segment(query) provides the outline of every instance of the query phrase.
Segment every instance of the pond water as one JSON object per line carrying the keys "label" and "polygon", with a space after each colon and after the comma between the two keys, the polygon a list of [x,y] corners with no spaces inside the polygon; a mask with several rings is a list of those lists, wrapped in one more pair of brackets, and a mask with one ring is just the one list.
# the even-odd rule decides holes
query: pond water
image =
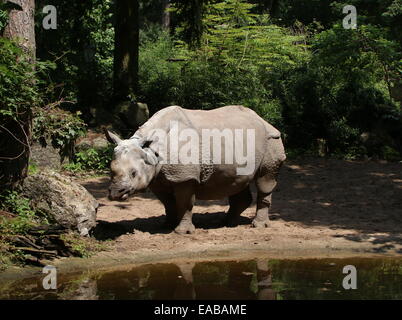
{"label": "pond water", "polygon": [[[33,278],[10,282],[3,281],[0,273],[0,299],[170,299],[319,299],[402,299],[402,259],[389,259],[355,258],[353,259],[310,259],[296,260],[256,259],[240,261],[225,261],[166,263],[151,264],[121,269],[94,271],[76,274],[58,274],[57,290],[43,290],[42,280],[47,275],[41,274]],[[357,270],[357,289],[344,290],[342,283],[345,276],[342,272],[345,265],[354,265]]]}

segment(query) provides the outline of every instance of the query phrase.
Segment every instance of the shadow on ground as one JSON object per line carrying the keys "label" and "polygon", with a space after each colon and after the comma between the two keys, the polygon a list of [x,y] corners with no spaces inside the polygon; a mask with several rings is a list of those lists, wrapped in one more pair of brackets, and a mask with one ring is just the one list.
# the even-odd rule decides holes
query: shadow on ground
{"label": "shadow on ground", "polygon": [[[343,229],[354,230],[353,234],[343,235],[336,235],[352,241],[370,241],[374,244],[381,244],[377,251],[384,252],[392,248],[390,242],[402,244],[402,163],[363,162],[319,159],[307,159],[294,162],[290,161],[282,168],[277,189],[273,196],[273,205],[271,209],[271,218],[282,220],[286,222],[296,222],[304,227],[320,226],[332,229]],[[136,229],[144,232],[155,233],[167,233],[172,231],[163,228],[164,216],[162,211],[160,216],[110,222],[100,221],[97,233],[103,234],[108,230],[107,237],[113,238]],[[216,201],[197,201],[196,205],[206,208],[210,206],[222,206],[222,212],[213,212],[215,208],[211,208],[212,213],[206,214],[194,214],[194,223],[197,228],[214,229],[221,227],[227,203],[227,199]],[[95,181],[89,181],[82,184],[98,199],[106,198],[109,178],[102,178]],[[156,199],[150,191],[136,196],[134,200],[149,199]],[[130,210],[130,206],[124,202],[112,204],[123,210]],[[243,217],[239,224],[250,224],[250,218]],[[255,189],[253,193],[255,200]]]}
{"label": "shadow on ground", "polygon": [[[97,225],[93,232],[94,237],[99,240],[106,240],[115,239],[122,235],[129,233],[135,233],[136,229],[137,231],[146,232],[152,234],[165,234],[173,232],[173,230],[165,225],[165,215],[145,218],[136,218],[133,220],[123,220],[115,222],[110,222],[99,220]],[[195,213],[193,216],[193,222],[196,228],[208,230],[209,229],[217,229],[225,226],[222,222],[225,217],[225,212],[215,212],[217,213],[199,214]],[[241,217],[238,225],[246,225],[251,223],[250,219],[246,217]]]}
{"label": "shadow on ground", "polygon": [[287,164],[282,170],[278,189],[274,196],[272,211],[278,213],[279,218],[285,221],[291,221],[298,222],[306,226],[323,226],[332,229],[352,229],[357,232],[343,237],[353,241],[369,241],[375,244],[383,244],[379,251],[384,252],[391,248],[388,242],[402,244],[402,163],[393,163],[365,162],[316,159]]}

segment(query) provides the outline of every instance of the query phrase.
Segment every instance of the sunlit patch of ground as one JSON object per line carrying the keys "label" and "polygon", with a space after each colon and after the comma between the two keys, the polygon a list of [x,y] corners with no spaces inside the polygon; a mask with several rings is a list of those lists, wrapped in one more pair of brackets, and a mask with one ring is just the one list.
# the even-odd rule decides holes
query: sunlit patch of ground
{"label": "sunlit patch of ground", "polygon": [[193,235],[178,235],[162,227],[165,217],[162,204],[150,193],[139,194],[124,202],[112,202],[107,199],[108,178],[104,177],[82,181],[83,185],[97,198],[101,205],[98,212],[99,227],[97,231],[98,236],[103,239],[113,239],[115,252],[147,250],[166,252],[176,250],[193,251],[228,246],[247,249],[259,248],[278,251],[282,249],[285,256],[287,250],[319,250],[330,255],[335,252],[359,252],[389,254],[402,254],[402,163],[357,162],[336,160],[310,159],[296,162],[289,162],[282,168],[277,189],[273,196],[273,205],[271,211],[271,227],[264,229],[252,229],[250,223],[255,211],[255,204],[244,212],[239,226],[235,228],[220,227],[227,208],[227,200],[217,201],[198,201],[194,209],[194,223],[197,229]]}

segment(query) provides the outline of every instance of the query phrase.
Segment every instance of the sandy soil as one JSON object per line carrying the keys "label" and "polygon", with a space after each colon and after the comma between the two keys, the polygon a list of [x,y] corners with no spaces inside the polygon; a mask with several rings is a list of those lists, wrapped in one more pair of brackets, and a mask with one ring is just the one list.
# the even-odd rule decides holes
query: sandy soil
{"label": "sandy soil", "polygon": [[234,252],[241,254],[245,252],[259,251],[269,255],[287,257],[297,257],[314,256],[329,257],[359,255],[402,255],[402,163],[357,162],[319,159],[288,162],[282,169],[277,190],[274,194],[271,212],[271,227],[264,229],[254,229],[249,225],[255,212],[255,203],[242,214],[241,224],[234,228],[221,227],[220,223],[227,209],[227,201],[197,201],[195,208],[193,221],[197,229],[195,233],[190,235],[179,235],[162,227],[165,217],[162,204],[150,193],[139,194],[124,202],[108,201],[107,196],[108,177],[104,177],[80,181],[101,203],[98,213],[99,224],[95,233],[100,240],[111,240],[112,250],[102,253],[97,257],[128,260],[148,256],[163,258],[174,258],[205,255],[227,256]]}

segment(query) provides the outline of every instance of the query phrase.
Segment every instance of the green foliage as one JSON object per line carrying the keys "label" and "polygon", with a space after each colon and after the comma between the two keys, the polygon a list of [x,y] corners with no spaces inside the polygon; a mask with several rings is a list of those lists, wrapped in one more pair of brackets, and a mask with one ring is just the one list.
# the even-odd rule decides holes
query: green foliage
{"label": "green foliage", "polygon": [[73,160],[71,163],[65,165],[64,168],[67,170],[75,172],[86,171],[90,170],[93,171],[104,171],[108,169],[113,155],[113,146],[109,146],[101,149],[92,148],[75,153]]}
{"label": "green foliage", "polygon": [[140,52],[140,82],[141,98],[149,104],[151,111],[156,111],[166,106],[176,104],[189,108],[210,109],[229,104],[243,104],[263,110],[268,114],[268,109],[275,112],[269,113],[271,118],[280,117],[280,112],[275,111],[275,100],[270,99],[270,93],[263,85],[262,80],[259,76],[258,69],[249,64],[249,68],[239,68],[233,64],[223,67],[220,61],[212,60],[206,61],[195,56],[190,57],[191,53],[182,47],[176,47],[168,35],[163,33],[158,40],[143,43]]}
{"label": "green foliage", "polygon": [[182,40],[183,39],[192,48],[197,48],[200,44],[201,38],[204,31],[203,18],[206,10],[206,6],[211,0],[189,0],[185,1],[177,0],[171,0],[173,7],[173,11],[176,16],[178,27],[177,25],[176,31]]}
{"label": "green foliage", "polygon": [[3,235],[18,234],[23,234],[36,223],[37,219],[36,212],[30,207],[29,199],[25,198],[15,191],[10,191],[0,195],[0,209],[9,212],[16,214],[18,217],[11,219],[0,218],[0,230]]}
{"label": "green foliage", "polygon": [[216,3],[207,6],[207,14],[202,21],[205,31],[198,48],[193,50],[182,41],[174,41],[166,34],[162,33],[157,41],[142,41],[140,52],[140,85],[142,98],[151,106],[151,111],[155,111],[167,105],[176,104],[189,108],[210,109],[230,104],[243,104],[255,110],[268,120],[278,126],[282,123],[281,106],[273,94],[273,84],[278,76],[294,68],[309,57],[302,35],[294,36],[290,31],[271,24],[267,16],[252,14],[251,10],[254,6],[241,1],[230,1]]}
{"label": "green foliage", "polygon": [[[27,135],[17,139],[21,134],[21,128],[26,128],[26,125],[30,123],[30,118],[38,116],[34,120],[33,137],[40,139],[39,132],[44,135],[46,133],[54,137],[65,130],[70,130],[70,119],[65,111],[60,117],[60,128],[58,129],[51,125],[51,121],[43,121],[53,117],[54,112],[51,110],[46,110],[41,108],[47,98],[46,95],[49,89],[43,79],[48,72],[54,67],[54,64],[47,62],[37,62],[33,64],[29,56],[20,48],[12,42],[4,38],[0,38],[0,126],[3,132],[8,130],[8,134],[15,136],[16,143],[23,143],[29,140],[30,132],[23,132]],[[63,145],[56,146],[64,150]]]}
{"label": "green foliage", "polygon": [[[140,85],[135,97],[149,104],[151,114],[168,105],[178,104],[188,108],[210,109],[229,104],[243,104],[253,109],[283,132],[287,147],[316,154],[317,140],[324,140],[330,153],[350,158],[371,155],[396,159],[402,150],[400,128],[402,121],[400,106],[395,94],[402,78],[401,0],[359,0],[343,1],[325,0],[275,1],[271,2],[238,0],[194,0],[188,1],[173,1],[172,25],[168,33],[159,27],[162,4],[158,1],[141,2]],[[46,31],[37,23],[38,58],[56,61],[57,68],[48,63],[39,63],[34,71],[26,58],[14,59],[23,53],[15,46],[2,38],[0,52],[0,108],[2,117],[13,117],[25,107],[49,104],[63,97],[73,103],[73,111],[80,111],[84,120],[89,123],[95,108],[109,107],[112,90],[113,52],[114,39],[113,0],[93,0],[73,3],[66,0],[56,0],[54,4],[59,10],[58,30]],[[72,142],[84,132],[83,123],[73,114],[61,113],[60,117],[51,112],[35,110],[34,138],[41,141],[48,139],[65,154],[72,153]],[[70,165],[72,170],[103,169],[104,163],[96,165],[97,158],[102,158],[98,151],[86,151],[75,156],[75,161]],[[344,30],[341,25],[343,17],[342,9],[347,3],[358,7],[358,30]],[[5,25],[6,9],[0,6],[0,28]],[[361,142],[361,135],[368,132],[377,141]],[[37,0],[37,7],[42,8],[46,1]]]}
{"label": "green foliage", "polygon": [[202,40],[202,51],[208,57],[222,60],[227,64],[235,64],[239,67],[244,64],[250,63],[265,66],[269,68],[295,63],[305,54],[306,50],[300,50],[303,42],[303,36],[297,35],[293,35],[286,29],[272,24],[268,15],[254,14],[251,12],[255,5],[250,4],[243,0],[227,0],[210,5],[204,19],[204,25],[207,27]]}
{"label": "green foliage", "polygon": [[397,161],[401,160],[402,156],[400,152],[399,152],[391,146],[386,145],[382,147],[381,153],[382,157],[386,160],[391,161]]}
{"label": "green foliage", "polygon": [[5,2],[2,1],[4,0],[1,0],[0,3],[0,34],[2,34],[8,22],[8,14]]}
{"label": "green foliage", "polygon": [[30,163],[28,169],[28,174],[31,175],[38,173],[39,169],[38,165],[34,163]]}
{"label": "green foliage", "polygon": [[[297,153],[301,150],[313,155],[318,155],[318,140],[322,141],[323,152],[352,159],[367,155],[397,159],[402,147],[399,142],[402,137],[397,128],[402,124],[402,117],[399,104],[392,99],[391,92],[394,85],[401,77],[401,46],[392,36],[391,32],[397,23],[386,18],[400,15],[394,0],[381,5],[377,1],[374,6],[383,13],[383,18],[373,17],[373,7],[362,5],[358,13],[362,15],[358,30],[345,30],[341,25],[343,2],[326,1],[327,8],[318,14],[310,3],[303,1],[304,5],[283,1],[280,10],[272,20],[268,15],[259,13],[256,6],[244,0],[207,1],[203,4],[201,20],[202,30],[197,47],[184,35],[192,22],[183,23],[173,39],[166,34],[160,34],[158,40],[142,42],[140,52],[140,76],[141,98],[149,103],[152,112],[171,104],[177,104],[189,108],[209,109],[230,104],[243,104],[253,109],[283,132],[287,146]],[[302,13],[301,18],[308,26],[290,17],[298,12]],[[361,136],[369,132],[371,137],[367,143],[363,143]],[[191,10],[191,4],[175,10]],[[319,21],[313,19],[312,12],[316,15]],[[274,23],[280,23],[288,27],[282,27]],[[319,1],[312,1],[315,7]]]}
{"label": "green foliage", "polygon": [[21,117],[25,113],[33,113],[33,139],[44,144],[49,140],[55,148],[58,148],[63,156],[67,156],[76,139],[85,133],[85,125],[79,116],[55,107],[50,103],[47,107],[42,107],[45,101],[49,101],[53,90],[44,80],[48,75],[51,70],[55,67],[53,63],[45,62],[37,62],[34,66],[30,61],[28,56],[18,47],[15,44],[4,38],[0,38],[0,126],[12,121],[19,122]]}
{"label": "green foliage", "polygon": [[[57,101],[62,97],[75,104],[75,111],[81,111],[86,120],[90,120],[90,109],[105,106],[109,100],[112,92],[113,57],[114,43],[113,12],[113,0],[93,0],[73,2],[65,0],[56,0],[51,3],[58,8],[58,30],[44,30],[39,22],[36,29],[37,39],[37,56],[43,60],[49,60],[57,62],[57,68],[50,75],[47,82],[55,87],[49,101]],[[41,8],[48,3],[43,0],[37,0],[37,7]],[[37,21],[42,21],[43,15],[39,9]]]}
{"label": "green foliage", "polygon": [[141,41],[139,61],[139,77],[140,95],[143,101],[146,101],[153,112],[174,102],[178,91],[178,84],[180,80],[180,64],[168,61],[176,56],[173,42],[168,33],[160,31],[153,31],[153,34],[147,33],[141,37]]}
{"label": "green foliage", "polygon": [[[315,143],[315,139],[322,138],[327,141],[330,153],[343,154],[349,158],[369,154],[383,155],[379,144],[390,143],[394,149],[399,136],[394,132],[401,122],[401,114],[398,105],[391,99],[390,94],[391,79],[398,77],[398,63],[400,54],[396,48],[396,44],[386,39],[384,33],[379,28],[372,26],[362,26],[357,30],[346,30],[335,24],[331,29],[318,33],[312,40],[312,48],[315,52],[308,64],[302,65],[286,78],[279,81],[277,91],[283,104],[285,127],[288,146],[309,149]],[[365,132],[375,132],[381,136],[376,143],[363,147],[359,136]]]}
{"label": "green foliage", "polygon": [[69,247],[70,247],[76,257],[77,256],[84,258],[88,258],[97,252],[107,249],[107,244],[101,244],[93,238],[84,237],[80,237],[77,233],[66,233],[61,236],[61,240]]}
{"label": "green foliage", "polygon": [[50,141],[53,147],[60,150],[60,153],[62,157],[72,156],[72,149],[77,138],[78,138],[86,134],[86,125],[80,117],[80,113],[78,111],[76,114],[54,107],[49,106],[44,108],[34,108],[33,131],[33,138],[44,146]]}
{"label": "green foliage", "polygon": [[36,75],[35,71],[29,60],[29,57],[23,53],[23,51],[12,42],[4,38],[0,38],[0,116],[3,123],[14,120],[14,121],[18,121],[20,115],[30,110],[31,107],[40,104],[40,98],[37,87],[33,81]]}

